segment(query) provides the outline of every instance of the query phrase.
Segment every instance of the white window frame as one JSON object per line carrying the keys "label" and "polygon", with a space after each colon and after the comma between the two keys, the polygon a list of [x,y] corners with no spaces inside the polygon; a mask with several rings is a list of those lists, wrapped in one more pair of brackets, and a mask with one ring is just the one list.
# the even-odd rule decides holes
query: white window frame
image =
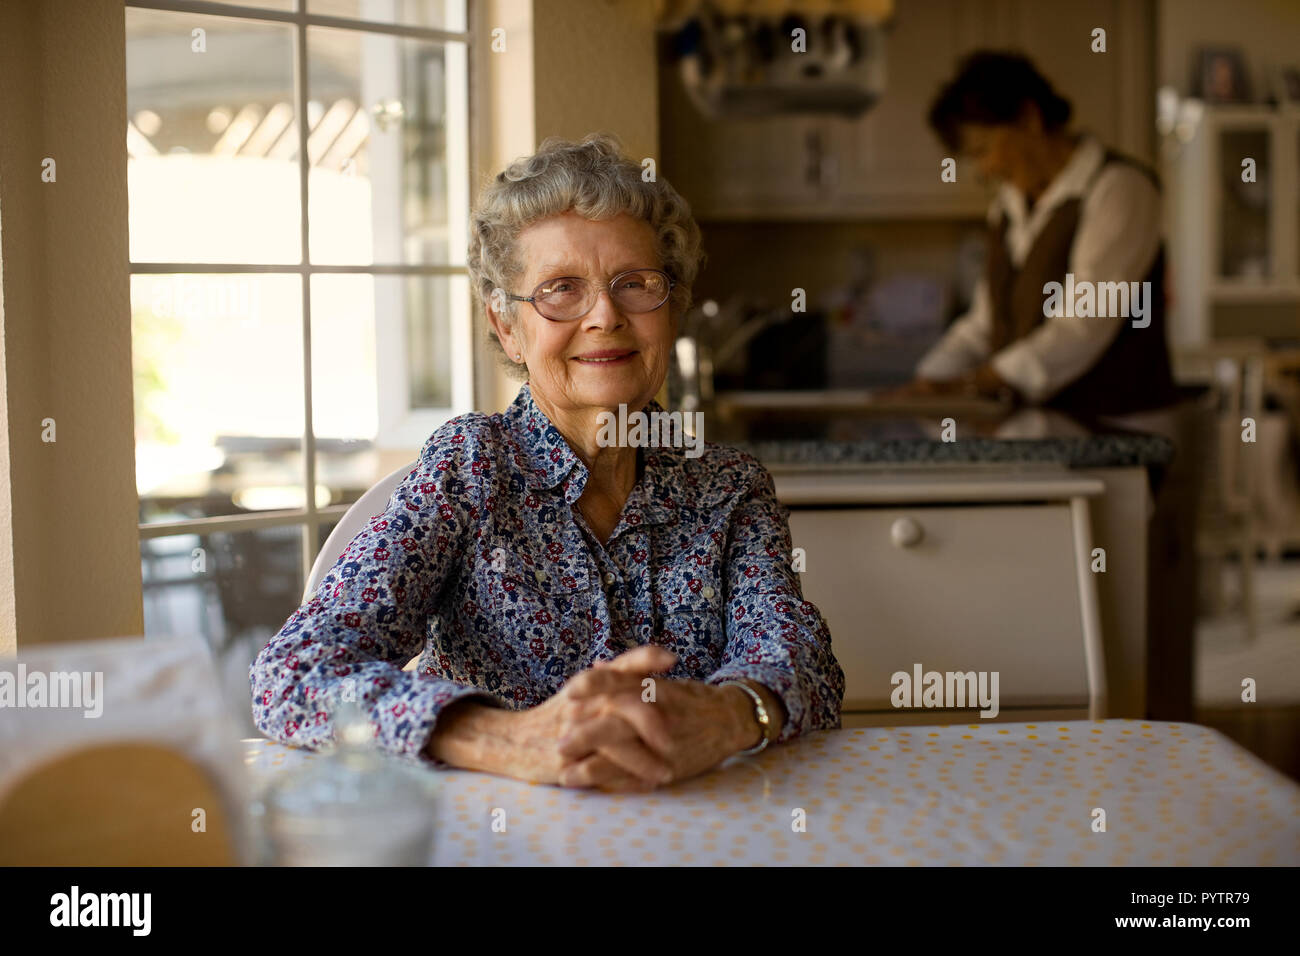
{"label": "white window frame", "polygon": [[[470,100],[474,89],[471,72],[476,66],[469,56],[478,4],[467,0],[465,31],[456,31],[308,13],[305,0],[297,0],[295,11],[287,11],[206,0],[124,0],[128,7],[295,26],[295,93],[299,138],[301,262],[277,264],[170,262],[128,262],[130,275],[296,273],[301,278],[304,380],[303,482],[305,507],[301,509],[139,524],[141,540],[198,532],[248,532],[293,524],[303,527],[302,573],[305,578],[320,547],[322,525],[339,520],[351,504],[317,507],[314,490],[316,486],[316,440],[312,420],[311,279],[315,275],[344,274],[380,276],[469,276],[465,265],[435,264],[324,265],[310,262],[308,183],[311,169],[307,147],[308,60],[306,56],[308,27],[343,28],[367,34],[441,42],[447,52],[447,126],[460,128],[464,135],[447,137],[449,235],[468,237],[470,179],[476,139]],[[418,449],[441,424],[474,408],[474,363],[472,294],[467,281],[452,284],[450,334],[451,406],[440,408],[411,408],[409,370],[406,358],[405,310],[401,290],[395,295],[382,291],[388,283],[376,283],[375,329],[379,403],[377,433],[374,444],[377,449]],[[376,191],[375,217],[389,197]],[[375,165],[393,164],[380,150]],[[390,175],[399,175],[401,166],[393,166]]]}

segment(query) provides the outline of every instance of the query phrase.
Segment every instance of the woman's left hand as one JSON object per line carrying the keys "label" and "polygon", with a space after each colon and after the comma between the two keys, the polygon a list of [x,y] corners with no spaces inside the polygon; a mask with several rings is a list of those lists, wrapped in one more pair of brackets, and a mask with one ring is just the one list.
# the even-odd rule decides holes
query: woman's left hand
{"label": "woman's left hand", "polygon": [[[640,706],[661,707],[672,742],[671,750],[659,753],[672,768],[672,783],[706,772],[753,742],[742,740],[748,733],[739,718],[733,691],[697,680],[675,680],[659,679],[653,687],[655,700],[646,702],[643,694]],[[574,733],[558,750],[567,761],[560,780],[568,786],[591,786],[607,789],[624,787],[626,772],[597,752],[603,742],[601,734],[616,732],[596,723],[590,723]],[[758,727],[754,724],[748,736],[757,737]]]}

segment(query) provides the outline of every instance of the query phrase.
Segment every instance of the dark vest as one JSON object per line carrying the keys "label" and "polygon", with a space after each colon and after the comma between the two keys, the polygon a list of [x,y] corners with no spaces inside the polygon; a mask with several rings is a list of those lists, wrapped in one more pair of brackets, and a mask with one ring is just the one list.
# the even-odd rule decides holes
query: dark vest
{"label": "dark vest", "polygon": [[[1151,268],[1141,281],[1150,282],[1150,324],[1144,328],[1134,328],[1131,319],[1125,319],[1115,339],[1090,369],[1043,403],[1075,416],[1114,415],[1173,405],[1178,399],[1166,343],[1165,250],[1162,242]],[[989,230],[986,275],[992,313],[992,345],[994,353],[1028,335],[1044,322],[1045,284],[1053,281],[1065,286],[1070,254],[1078,226],[1082,197],[1075,197],[1060,204],[1034,242],[1019,270],[1013,266],[1005,241],[1007,215]],[[1160,183],[1154,172],[1136,161],[1109,150],[1085,192],[1090,191],[1100,173],[1112,163],[1126,162],[1144,172],[1159,189]],[[1105,277],[1115,281],[1128,281],[1137,277]]]}

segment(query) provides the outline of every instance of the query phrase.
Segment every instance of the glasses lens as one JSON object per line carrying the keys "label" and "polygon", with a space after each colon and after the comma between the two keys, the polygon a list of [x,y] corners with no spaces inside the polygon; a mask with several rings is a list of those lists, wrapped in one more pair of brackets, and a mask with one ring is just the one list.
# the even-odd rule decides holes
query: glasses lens
{"label": "glasses lens", "polygon": [[631,312],[646,312],[658,308],[667,298],[669,287],[668,279],[663,273],[648,270],[631,272],[620,275],[613,284],[612,294],[621,309]]}
{"label": "glasses lens", "polygon": [[589,299],[590,291],[589,284],[581,277],[561,277],[546,282],[539,286],[534,293],[535,304],[540,312],[548,318],[559,319],[566,319],[578,317],[588,310],[591,304]]}

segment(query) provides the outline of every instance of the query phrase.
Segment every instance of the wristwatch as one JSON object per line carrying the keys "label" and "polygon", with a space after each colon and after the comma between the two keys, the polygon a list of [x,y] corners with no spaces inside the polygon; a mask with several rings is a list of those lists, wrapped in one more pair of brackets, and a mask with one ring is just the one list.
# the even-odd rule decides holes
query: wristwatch
{"label": "wristwatch", "polygon": [[766,748],[774,735],[774,726],[767,709],[760,695],[745,683],[735,680],[721,681],[718,686],[737,686],[747,693],[753,701],[755,709],[755,718],[762,731],[762,739],[758,745],[738,752],[739,755],[745,756],[757,754]]}

